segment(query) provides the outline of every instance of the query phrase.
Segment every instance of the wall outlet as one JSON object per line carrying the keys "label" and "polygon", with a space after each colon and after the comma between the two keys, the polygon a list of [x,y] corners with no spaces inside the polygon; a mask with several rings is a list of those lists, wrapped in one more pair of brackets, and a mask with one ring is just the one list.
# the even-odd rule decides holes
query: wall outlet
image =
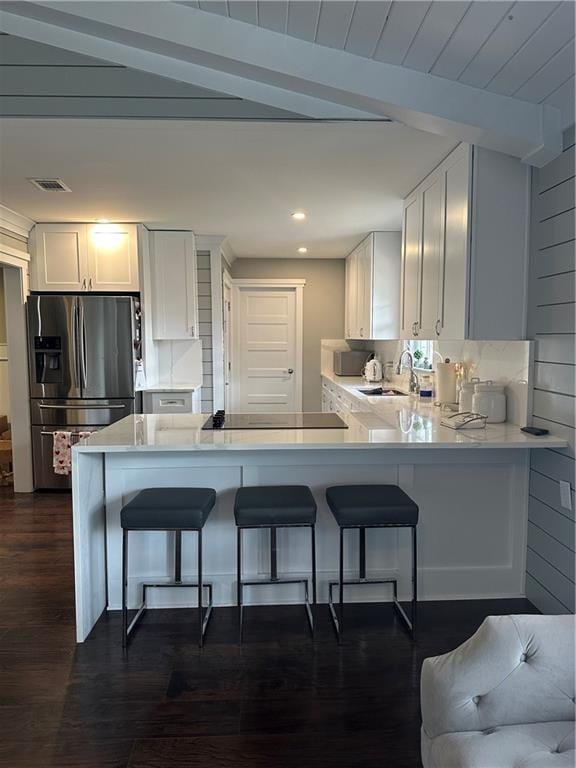
{"label": "wall outlet", "polygon": [[560,494],[561,506],[569,510],[573,509],[572,508],[572,504],[571,487],[569,482],[565,481],[559,481],[560,489]]}

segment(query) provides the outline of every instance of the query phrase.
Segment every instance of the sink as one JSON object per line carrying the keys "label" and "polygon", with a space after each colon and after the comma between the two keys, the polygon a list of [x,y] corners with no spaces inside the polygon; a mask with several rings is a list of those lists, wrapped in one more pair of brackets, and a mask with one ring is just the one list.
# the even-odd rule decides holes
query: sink
{"label": "sink", "polygon": [[367,396],[397,397],[398,396],[407,396],[407,394],[394,388],[389,388],[376,387],[372,388],[357,388],[357,391]]}

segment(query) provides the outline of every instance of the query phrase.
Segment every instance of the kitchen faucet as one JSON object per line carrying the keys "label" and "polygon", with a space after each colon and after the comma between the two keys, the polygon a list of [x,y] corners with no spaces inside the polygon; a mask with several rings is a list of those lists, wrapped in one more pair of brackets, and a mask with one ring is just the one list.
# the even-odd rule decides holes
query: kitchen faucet
{"label": "kitchen faucet", "polygon": [[407,355],[409,359],[410,368],[409,389],[410,393],[419,393],[419,383],[417,375],[414,370],[414,359],[412,354],[409,349],[404,349],[400,356],[397,367],[397,375],[401,375],[403,368],[403,361],[405,356]]}

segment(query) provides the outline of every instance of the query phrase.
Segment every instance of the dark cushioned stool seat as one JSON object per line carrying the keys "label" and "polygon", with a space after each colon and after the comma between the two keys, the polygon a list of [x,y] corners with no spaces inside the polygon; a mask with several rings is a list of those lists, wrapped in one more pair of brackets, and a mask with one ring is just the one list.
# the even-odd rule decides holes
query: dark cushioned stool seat
{"label": "dark cushioned stool seat", "polygon": [[152,488],[140,491],[121,511],[121,526],[126,529],[135,530],[202,529],[216,501],[216,493],[214,489],[206,488]]}
{"label": "dark cushioned stool seat", "polygon": [[313,496],[308,486],[256,486],[237,489],[234,512],[237,526],[242,527],[259,527],[301,525],[313,525],[316,520],[317,507]]}
{"label": "dark cushioned stool seat", "polygon": [[418,521],[418,507],[412,499],[396,485],[347,485],[329,487],[326,491],[327,502],[339,526],[344,527],[377,526],[382,525],[403,526],[415,526]]}

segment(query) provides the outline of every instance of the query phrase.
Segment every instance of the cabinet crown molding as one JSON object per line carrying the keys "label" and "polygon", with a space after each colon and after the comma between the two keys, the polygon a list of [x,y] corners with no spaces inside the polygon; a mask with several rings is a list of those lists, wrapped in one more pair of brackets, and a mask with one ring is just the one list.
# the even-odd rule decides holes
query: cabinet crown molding
{"label": "cabinet crown molding", "polygon": [[30,232],[36,223],[27,217],[5,206],[0,204],[0,228],[1,228],[18,236],[28,238]]}

